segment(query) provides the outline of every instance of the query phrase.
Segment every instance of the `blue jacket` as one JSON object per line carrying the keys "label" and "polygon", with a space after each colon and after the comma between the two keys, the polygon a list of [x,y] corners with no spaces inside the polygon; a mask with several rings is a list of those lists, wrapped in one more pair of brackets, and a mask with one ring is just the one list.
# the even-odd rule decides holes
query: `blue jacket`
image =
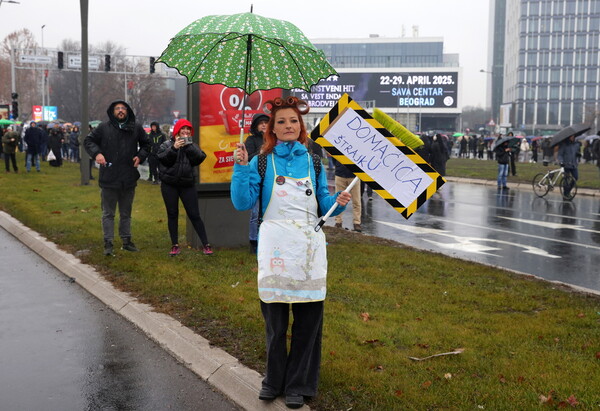
{"label": "blue jacket", "polygon": [[[326,214],[337,198],[337,194],[329,195],[326,172],[322,171],[317,180],[311,158],[308,154],[307,148],[298,142],[280,144],[274,147],[273,153],[267,156],[267,169],[265,174],[262,201],[263,215],[267,208],[273,188],[274,172],[271,159],[274,155],[278,175],[295,178],[302,178],[307,176],[309,172],[313,183],[313,191],[316,195],[321,213]],[[258,199],[260,188],[260,176],[258,172],[258,156],[255,156],[247,166],[235,164],[231,185],[231,197],[234,207],[238,210],[247,210],[252,208]],[[346,207],[338,206],[332,215],[336,215],[344,211]]]}
{"label": "blue jacket", "polygon": [[559,144],[558,157],[559,163],[564,164],[564,168],[577,168],[577,155],[580,151],[580,144],[576,141],[572,142],[568,139],[563,141]]}

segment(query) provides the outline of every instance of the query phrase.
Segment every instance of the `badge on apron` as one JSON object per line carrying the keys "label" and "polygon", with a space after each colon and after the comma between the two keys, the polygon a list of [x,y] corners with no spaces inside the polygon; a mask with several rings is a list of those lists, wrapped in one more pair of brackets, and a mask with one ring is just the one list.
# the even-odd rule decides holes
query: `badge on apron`
{"label": "badge on apron", "polygon": [[285,184],[285,177],[280,175],[281,176],[277,176],[275,181],[278,185],[282,185]]}
{"label": "badge on apron", "polygon": [[311,189],[307,189],[306,191],[306,195],[309,196],[313,195],[312,194],[312,190]]}

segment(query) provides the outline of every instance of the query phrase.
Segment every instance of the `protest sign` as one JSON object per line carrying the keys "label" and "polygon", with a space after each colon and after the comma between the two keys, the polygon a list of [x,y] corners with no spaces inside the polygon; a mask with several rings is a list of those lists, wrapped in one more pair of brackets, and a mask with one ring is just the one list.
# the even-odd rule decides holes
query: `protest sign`
{"label": "protest sign", "polygon": [[421,157],[395,137],[345,93],[313,131],[310,137],[336,159],[343,164],[406,218],[408,218],[445,183],[444,179]]}

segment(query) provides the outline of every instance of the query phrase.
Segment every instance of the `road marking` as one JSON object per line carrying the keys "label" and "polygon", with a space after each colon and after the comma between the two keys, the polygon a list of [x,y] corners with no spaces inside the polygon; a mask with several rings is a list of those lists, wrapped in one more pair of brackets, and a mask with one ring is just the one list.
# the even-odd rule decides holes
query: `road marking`
{"label": "road marking", "polygon": [[[600,222],[600,220],[598,219],[587,218],[583,217],[569,216],[564,215],[547,213],[546,216],[550,216],[565,219],[565,218],[575,220],[588,221],[596,223]],[[595,215],[595,212],[590,214]],[[599,215],[600,215],[600,214],[596,214]]]}
{"label": "road marking", "polygon": [[[407,232],[421,234],[430,234],[448,237],[453,239],[456,243],[442,243],[427,239],[421,240],[434,244],[439,247],[443,248],[463,251],[471,253],[490,255],[500,257],[500,255],[489,253],[489,251],[500,250],[500,248],[479,244],[476,242],[493,243],[523,248],[525,253],[536,255],[549,258],[563,258],[560,256],[551,254],[542,249],[529,245],[517,244],[512,242],[495,239],[460,236],[455,235],[445,230],[435,229],[405,225],[383,221],[373,220],[374,222],[386,225]],[[489,229],[489,227],[474,226],[476,227],[485,228]],[[498,231],[505,231],[503,230],[495,230]],[[464,224],[472,226],[474,225]]]}
{"label": "road marking", "polygon": [[466,223],[445,219],[440,218],[436,218],[436,220],[454,224],[467,226],[475,228],[505,233],[507,234],[514,235],[522,236],[539,239],[547,241],[551,241],[565,244],[600,250],[600,246],[596,246],[587,244],[578,243],[570,241],[547,237],[523,233],[515,231],[511,231],[494,228],[487,226],[476,225],[472,224]]}
{"label": "road marking", "polygon": [[555,229],[571,229],[585,232],[600,233],[600,230],[593,230],[584,228],[583,226],[567,224],[546,222],[515,218],[502,216],[497,216],[500,218],[533,225],[538,226]]}

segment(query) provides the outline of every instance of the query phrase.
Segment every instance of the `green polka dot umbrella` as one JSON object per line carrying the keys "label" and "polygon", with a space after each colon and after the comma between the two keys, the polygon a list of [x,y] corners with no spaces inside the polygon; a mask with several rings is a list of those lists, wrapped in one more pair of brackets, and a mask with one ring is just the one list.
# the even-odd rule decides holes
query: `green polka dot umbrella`
{"label": "green polka dot umbrella", "polygon": [[267,18],[251,13],[241,13],[232,15],[219,15],[207,16],[197,20],[180,31],[171,41],[157,61],[177,70],[188,79],[188,83],[201,82],[209,84],[221,84],[228,87],[239,88],[250,94],[257,90],[268,90],[277,88],[288,89],[299,88],[307,91],[322,79],[337,73],[328,62],[323,52],[315,47],[295,25],[285,21]]}

